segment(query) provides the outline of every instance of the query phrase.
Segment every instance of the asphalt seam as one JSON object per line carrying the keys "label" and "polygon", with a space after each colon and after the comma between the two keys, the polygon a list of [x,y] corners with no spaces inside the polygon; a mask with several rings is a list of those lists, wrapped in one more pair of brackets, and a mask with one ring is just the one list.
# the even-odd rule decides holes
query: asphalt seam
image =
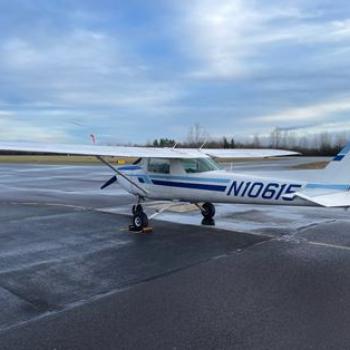
{"label": "asphalt seam", "polygon": [[304,242],[307,243],[311,245],[319,246],[329,248],[335,249],[342,250],[350,251],[350,247],[349,246],[345,246],[334,244],[320,242],[312,241],[308,241]]}
{"label": "asphalt seam", "polygon": [[[24,297],[22,294],[17,292],[12,289],[1,284],[0,285],[0,289],[1,287],[4,291],[5,290],[19,299],[22,300],[31,305],[38,311],[44,312],[43,311],[43,305],[40,303],[36,302],[36,301],[29,298]],[[55,305],[50,305],[53,306],[52,310],[55,310]],[[45,312],[46,312],[48,308],[46,307]],[[49,308],[50,310],[51,308],[51,307]],[[59,310],[59,308],[56,309]]]}

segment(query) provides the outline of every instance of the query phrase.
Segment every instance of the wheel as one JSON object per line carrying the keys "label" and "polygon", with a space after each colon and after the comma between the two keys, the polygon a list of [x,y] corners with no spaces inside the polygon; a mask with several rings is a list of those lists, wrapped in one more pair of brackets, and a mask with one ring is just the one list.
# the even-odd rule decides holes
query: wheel
{"label": "wheel", "polygon": [[139,213],[143,212],[143,208],[141,204],[136,204],[138,205],[133,205],[132,210],[132,214],[135,215]]}
{"label": "wheel", "polygon": [[215,215],[215,206],[211,203],[207,202],[203,204],[202,209],[202,214],[205,219],[212,219]]}
{"label": "wheel", "polygon": [[133,225],[136,229],[140,230],[143,228],[148,226],[148,219],[147,215],[143,212],[138,212],[140,213],[136,213],[133,218]]}

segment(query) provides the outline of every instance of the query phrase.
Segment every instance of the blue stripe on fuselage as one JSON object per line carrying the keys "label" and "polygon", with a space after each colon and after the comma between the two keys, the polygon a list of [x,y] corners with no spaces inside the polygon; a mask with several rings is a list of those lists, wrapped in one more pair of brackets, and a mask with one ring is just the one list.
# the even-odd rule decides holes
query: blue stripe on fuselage
{"label": "blue stripe on fuselage", "polygon": [[216,185],[202,184],[196,183],[192,183],[178,182],[170,181],[156,180],[152,180],[152,183],[155,185],[165,186],[172,187],[185,188],[203,190],[213,191],[220,192],[225,192],[226,188],[226,186]]}
{"label": "blue stripe on fuselage", "polygon": [[228,183],[232,180],[225,178],[217,178],[197,177],[193,177],[184,175],[184,176],[163,175],[151,175],[149,176],[153,179],[160,180],[158,179],[165,180],[171,180],[190,181],[199,181],[203,182],[222,183]]}

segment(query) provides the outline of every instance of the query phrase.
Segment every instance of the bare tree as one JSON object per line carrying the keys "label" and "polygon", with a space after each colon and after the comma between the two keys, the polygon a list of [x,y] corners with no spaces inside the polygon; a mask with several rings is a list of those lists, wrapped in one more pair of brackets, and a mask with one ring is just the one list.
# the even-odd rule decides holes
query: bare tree
{"label": "bare tree", "polygon": [[186,145],[194,147],[198,147],[205,143],[209,138],[209,136],[205,129],[198,123],[195,123],[189,130],[188,135],[186,141]]}
{"label": "bare tree", "polygon": [[332,154],[332,145],[331,138],[328,132],[324,132],[319,135],[319,145],[320,153],[328,155],[328,154]]}
{"label": "bare tree", "polygon": [[349,133],[347,132],[339,132],[341,133],[337,133],[334,138],[334,145],[339,149],[343,148],[348,142],[349,138]]}
{"label": "bare tree", "polygon": [[256,148],[257,148],[261,147],[261,143],[260,138],[258,134],[255,134],[253,139],[253,143],[252,146]]}
{"label": "bare tree", "polygon": [[293,131],[289,131],[286,138],[286,142],[285,147],[288,148],[294,149],[298,147],[298,138]]}
{"label": "bare tree", "polygon": [[276,127],[271,133],[270,136],[270,146],[274,148],[279,148],[281,147],[282,135],[281,129]]}
{"label": "bare tree", "polygon": [[299,138],[298,147],[300,149],[306,149],[310,148],[310,144],[309,139],[307,136],[303,136]]}

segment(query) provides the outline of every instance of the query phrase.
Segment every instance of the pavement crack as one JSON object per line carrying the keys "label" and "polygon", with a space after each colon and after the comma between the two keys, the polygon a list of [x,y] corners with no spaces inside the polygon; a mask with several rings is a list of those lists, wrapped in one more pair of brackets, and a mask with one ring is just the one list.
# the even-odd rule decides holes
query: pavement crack
{"label": "pavement crack", "polygon": [[56,311],[60,310],[63,308],[56,305],[52,305],[47,302],[44,300],[39,300],[26,297],[22,294],[11,288],[2,284],[1,283],[0,287],[4,290],[10,293],[16,297],[17,298],[29,304],[36,310],[42,313]]}
{"label": "pavement crack", "polygon": [[290,242],[295,243],[308,242],[307,238],[303,237],[295,237],[299,234],[303,233],[309,229],[315,228],[322,225],[326,225],[331,224],[337,222],[337,219],[329,219],[331,220],[327,220],[320,222],[315,222],[296,228],[293,232],[285,234],[280,237],[276,237],[276,241]]}
{"label": "pavement crack", "polygon": [[327,224],[331,224],[337,222],[337,219],[332,219],[324,221],[320,222],[317,222],[302,226],[296,229],[297,230],[293,233],[301,233],[308,229],[320,226],[321,225]]}

